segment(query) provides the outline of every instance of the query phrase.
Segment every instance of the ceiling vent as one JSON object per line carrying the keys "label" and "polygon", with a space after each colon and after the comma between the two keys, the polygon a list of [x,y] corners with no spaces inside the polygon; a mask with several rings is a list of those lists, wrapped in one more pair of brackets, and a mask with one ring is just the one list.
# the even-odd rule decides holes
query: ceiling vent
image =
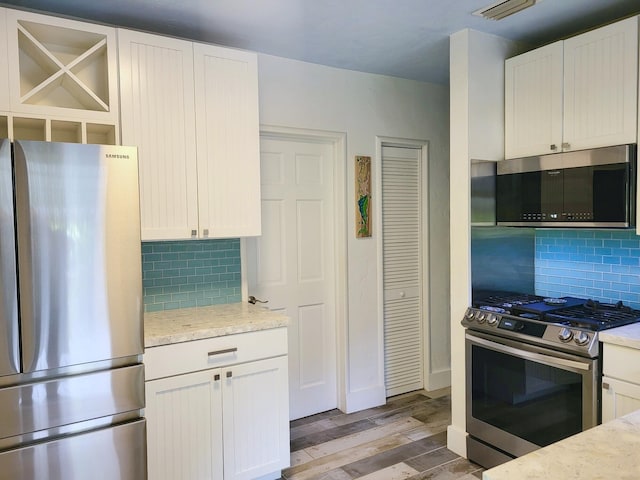
{"label": "ceiling vent", "polygon": [[497,2],[473,12],[473,14],[491,20],[500,20],[504,18],[534,5],[541,0],[503,0],[498,2]]}

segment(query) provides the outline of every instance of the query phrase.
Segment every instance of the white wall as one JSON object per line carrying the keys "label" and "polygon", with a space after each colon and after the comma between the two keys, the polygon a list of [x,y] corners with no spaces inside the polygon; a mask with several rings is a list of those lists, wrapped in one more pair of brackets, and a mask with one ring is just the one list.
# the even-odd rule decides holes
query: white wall
{"label": "white wall", "polygon": [[505,39],[471,30],[464,30],[453,34],[450,38],[451,153],[450,164],[451,220],[450,225],[451,247],[451,350],[452,422],[448,430],[448,448],[462,456],[466,456],[465,384],[465,354],[464,329],[460,324],[464,313],[471,300],[470,241],[470,159],[499,160],[504,159],[504,59],[517,53],[517,45]]}
{"label": "white wall", "polygon": [[[372,224],[373,238],[356,240],[355,235],[354,185],[354,155],[369,155],[376,163],[376,136],[395,137],[429,141],[429,172],[431,285],[430,330],[431,344],[428,348],[432,373],[448,378],[449,362],[449,298],[448,158],[449,154],[448,123],[449,111],[447,86],[438,85],[338,69],[266,55],[259,55],[260,122],[264,125],[290,127],[347,133],[347,225],[348,305],[346,359],[346,396],[340,406],[350,412],[384,403],[384,380],[380,315],[378,310],[377,285],[378,279],[376,238],[377,226]],[[377,208],[375,190],[372,195],[373,209]]]}

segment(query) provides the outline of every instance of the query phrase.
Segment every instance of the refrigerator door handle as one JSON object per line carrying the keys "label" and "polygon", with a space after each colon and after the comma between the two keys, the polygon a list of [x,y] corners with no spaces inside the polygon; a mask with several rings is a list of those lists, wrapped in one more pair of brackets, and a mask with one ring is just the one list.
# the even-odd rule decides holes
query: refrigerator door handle
{"label": "refrigerator door handle", "polygon": [[18,244],[17,255],[19,274],[20,308],[20,323],[22,346],[22,372],[32,371],[37,357],[37,344],[34,311],[33,267],[32,262],[31,239],[31,227],[29,215],[31,208],[31,199],[29,193],[29,184],[25,152],[19,142],[14,142],[14,161],[16,212],[16,236]]}
{"label": "refrigerator door handle", "polygon": [[0,139],[0,376],[14,374],[20,372],[18,310],[17,279],[15,251],[16,253],[14,222],[14,197],[11,144],[8,139]]}

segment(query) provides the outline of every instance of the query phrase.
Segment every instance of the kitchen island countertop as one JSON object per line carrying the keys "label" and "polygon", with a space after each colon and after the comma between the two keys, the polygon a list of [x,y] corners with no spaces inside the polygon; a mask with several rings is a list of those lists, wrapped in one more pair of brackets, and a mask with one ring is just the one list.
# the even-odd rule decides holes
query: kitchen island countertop
{"label": "kitchen island countertop", "polygon": [[144,314],[145,348],[208,338],[288,326],[290,320],[286,316],[263,307],[244,303],[238,303],[152,312]]}
{"label": "kitchen island countertop", "polygon": [[640,463],[637,458],[640,450],[640,410],[595,427],[488,470],[483,473],[483,480],[541,480],[556,479],[569,480],[574,479],[585,480],[606,479],[627,480],[636,480],[640,478]]}
{"label": "kitchen island countertop", "polygon": [[624,346],[636,349],[640,349],[640,322],[599,332],[599,340],[604,343],[616,344],[617,345]]}

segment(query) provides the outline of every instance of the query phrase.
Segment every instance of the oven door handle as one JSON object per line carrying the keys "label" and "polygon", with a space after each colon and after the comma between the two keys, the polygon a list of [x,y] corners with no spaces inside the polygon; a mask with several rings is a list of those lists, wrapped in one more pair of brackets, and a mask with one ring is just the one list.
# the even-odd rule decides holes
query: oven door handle
{"label": "oven door handle", "polygon": [[540,353],[536,353],[530,351],[512,347],[474,336],[467,335],[468,339],[473,342],[490,348],[500,352],[509,354],[521,358],[527,359],[553,367],[557,366],[569,368],[582,371],[591,371],[591,364],[587,362],[580,362],[551,356]]}

